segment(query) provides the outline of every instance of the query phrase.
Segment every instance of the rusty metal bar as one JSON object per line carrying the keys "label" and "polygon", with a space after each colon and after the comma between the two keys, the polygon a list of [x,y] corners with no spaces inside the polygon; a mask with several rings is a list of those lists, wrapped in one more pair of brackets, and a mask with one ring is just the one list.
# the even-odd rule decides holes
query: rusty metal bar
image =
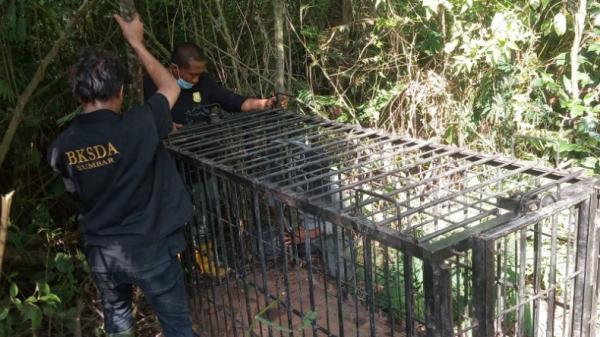
{"label": "rusty metal bar", "polygon": [[[215,162],[222,165],[226,165],[230,163],[233,165],[242,165],[247,171],[258,166],[266,165],[278,159],[286,159],[290,155],[284,147],[285,143],[278,141],[280,139],[276,139],[271,143],[266,143],[252,149],[255,152],[248,152],[246,148],[240,150],[236,152],[232,153],[228,156]],[[333,145],[347,144],[347,140],[343,137],[340,139],[324,139],[323,142],[318,141],[322,136],[322,134],[313,134],[306,137],[305,140],[317,145],[318,148],[325,148],[335,146]],[[352,129],[350,127],[341,127],[331,131],[340,132]],[[300,151],[290,154],[295,156],[301,154],[305,151]],[[271,158],[265,158],[259,154],[265,153]],[[247,157],[253,158],[248,161],[243,161]],[[387,138],[389,137],[384,137],[378,136],[382,138]],[[329,143],[325,143],[325,141],[330,141]],[[263,160],[269,160],[266,162]]]}
{"label": "rusty metal bar", "polygon": [[495,263],[493,242],[482,240],[477,237],[473,239],[473,297],[473,302],[475,309],[475,321],[473,325],[477,324],[477,336],[486,337],[493,337],[496,333],[494,328],[496,300],[494,288],[495,272]]}
{"label": "rusty metal bar", "polygon": [[[409,143],[405,142],[403,143],[396,144],[391,148],[386,148],[384,152],[387,154],[383,156],[377,156],[368,161],[356,162],[358,158],[355,157],[351,158],[345,162],[335,162],[334,164],[338,167],[334,174],[345,174],[353,170],[361,168],[369,167],[379,161],[390,159],[408,152],[417,151],[426,148],[426,144],[416,144],[413,142]],[[414,155],[407,158],[402,158],[405,160],[429,155],[429,154],[437,151],[430,149],[418,155]],[[307,180],[306,183],[316,179],[326,178],[332,175],[331,173],[324,173],[320,175],[316,175],[311,179]],[[375,172],[382,167],[373,167],[366,171],[361,171],[361,174],[366,175]],[[304,182],[298,182],[287,187],[291,188],[295,187]],[[347,167],[346,165],[353,162],[355,163]],[[390,153],[389,152],[397,148],[398,150]],[[390,143],[396,143],[396,141],[391,141]],[[390,171],[391,173],[395,171]]]}
{"label": "rusty metal bar", "polygon": [[425,308],[427,327],[427,337],[445,337],[453,335],[453,325],[451,295],[451,275],[447,264],[440,264],[433,262],[424,261],[423,277],[425,296]]}

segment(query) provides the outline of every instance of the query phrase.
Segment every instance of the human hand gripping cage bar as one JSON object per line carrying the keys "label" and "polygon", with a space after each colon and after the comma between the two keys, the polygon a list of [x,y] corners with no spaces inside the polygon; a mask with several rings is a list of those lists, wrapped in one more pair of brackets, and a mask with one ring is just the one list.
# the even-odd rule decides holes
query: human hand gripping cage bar
{"label": "human hand gripping cage bar", "polygon": [[[232,114],[222,109],[219,103],[213,103],[211,104],[195,104],[192,109],[184,113],[188,123],[194,124],[197,123],[205,123],[214,124],[231,116]],[[275,101],[275,106],[270,110],[277,110],[279,109],[286,110],[288,105],[289,98],[295,98],[297,97],[288,93],[278,92],[274,93]]]}

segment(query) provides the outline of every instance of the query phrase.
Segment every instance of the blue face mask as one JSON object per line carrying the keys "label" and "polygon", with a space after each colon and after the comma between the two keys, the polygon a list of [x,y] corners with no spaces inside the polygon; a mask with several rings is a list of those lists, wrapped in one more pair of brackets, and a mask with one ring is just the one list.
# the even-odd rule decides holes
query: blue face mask
{"label": "blue face mask", "polygon": [[193,86],[193,84],[182,79],[183,78],[178,78],[177,81],[177,83],[181,89],[191,89]]}
{"label": "blue face mask", "polygon": [[188,82],[181,78],[179,72],[177,65],[173,64],[174,65],[176,70],[177,70],[177,83],[181,89],[190,89],[193,87],[193,83]]}

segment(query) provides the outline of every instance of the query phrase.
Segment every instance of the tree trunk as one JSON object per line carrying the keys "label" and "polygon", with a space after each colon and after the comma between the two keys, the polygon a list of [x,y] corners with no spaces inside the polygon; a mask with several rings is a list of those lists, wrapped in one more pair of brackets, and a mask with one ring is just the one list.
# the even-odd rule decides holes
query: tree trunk
{"label": "tree trunk", "polygon": [[85,0],[75,13],[70,21],[69,21],[48,53],[42,60],[27,87],[18,98],[16,106],[13,111],[12,116],[1,143],[0,144],[0,167],[1,167],[9,150],[17,129],[22,119],[25,108],[34,92],[45,76],[45,72],[48,66],[54,59],[60,49],[67,39],[70,34],[75,31],[74,26],[87,12],[95,0]]}
{"label": "tree trunk", "polygon": [[[133,98],[132,103],[137,104],[141,104],[143,101],[143,75],[142,68],[133,50],[128,45],[127,50],[127,56],[128,72],[131,77],[131,82],[129,85],[128,91]],[[133,0],[120,0],[120,8],[121,16],[127,21],[131,21],[137,11]]]}
{"label": "tree trunk", "polygon": [[285,57],[286,59],[284,44],[284,29],[283,29],[285,14],[285,3],[281,0],[273,0],[274,10],[275,25],[274,29],[275,33],[276,61],[276,71],[275,88],[276,92],[285,92]]}

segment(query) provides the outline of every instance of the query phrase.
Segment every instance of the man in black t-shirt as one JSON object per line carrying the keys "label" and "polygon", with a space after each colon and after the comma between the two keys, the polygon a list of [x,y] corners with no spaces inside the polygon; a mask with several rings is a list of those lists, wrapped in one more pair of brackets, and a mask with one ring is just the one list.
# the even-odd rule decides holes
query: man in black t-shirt
{"label": "man in black t-shirt", "polygon": [[192,210],[191,200],[170,156],[161,142],[172,129],[171,108],[177,100],[180,90],[173,76],[146,49],[143,42],[143,26],[137,14],[131,22],[126,22],[119,16],[115,16],[126,39],[157,86],[157,90],[143,105],[130,108],[121,113],[125,72],[121,62],[108,52],[96,49],[85,49],[71,70],[72,89],[83,110],[49,148],[48,159],[53,169],[62,176],[68,190],[78,194],[83,204],[80,220],[85,240],[85,253],[94,281],[102,296],[106,333],[110,336],[134,336],[132,313],[132,285],[138,286],[157,315],[162,327],[165,337],[193,337],[182,270],[177,254],[186,247],[182,227],[189,221]]}
{"label": "man in black t-shirt", "polygon": [[[206,71],[207,60],[198,46],[191,43],[182,43],[175,48],[172,54],[169,68],[181,89],[181,93],[172,110],[173,122],[173,130],[175,131],[184,125],[192,122],[191,113],[193,109],[199,109],[216,104],[225,111],[232,112],[248,112],[264,110],[275,107],[276,97],[264,98],[252,98],[239,95],[228,90],[214,80]],[[150,77],[146,76],[144,80],[144,96],[147,101],[156,90],[156,85]],[[287,106],[287,98],[283,97],[282,106]]]}

